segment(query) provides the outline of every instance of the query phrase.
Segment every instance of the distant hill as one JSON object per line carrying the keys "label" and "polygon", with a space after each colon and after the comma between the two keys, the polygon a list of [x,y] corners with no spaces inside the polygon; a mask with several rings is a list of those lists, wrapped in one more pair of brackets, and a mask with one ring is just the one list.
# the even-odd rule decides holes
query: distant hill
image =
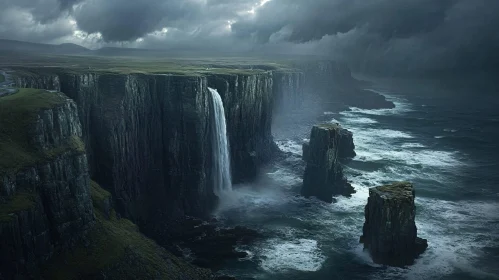
{"label": "distant hill", "polygon": [[13,51],[18,52],[33,53],[56,54],[84,54],[89,53],[92,51],[76,44],[68,43],[58,45],[46,44],[26,42],[20,41],[0,39],[0,51],[7,51],[11,52]]}
{"label": "distant hill", "polygon": [[99,49],[96,50],[91,53],[95,55],[108,56],[162,56],[169,54],[168,50],[153,50],[149,49],[131,48],[108,47],[106,47]]}

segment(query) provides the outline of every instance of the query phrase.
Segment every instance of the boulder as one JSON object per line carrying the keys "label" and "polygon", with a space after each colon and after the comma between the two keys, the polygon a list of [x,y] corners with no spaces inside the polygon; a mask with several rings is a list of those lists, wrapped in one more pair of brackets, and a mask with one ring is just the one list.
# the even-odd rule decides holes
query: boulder
{"label": "boulder", "polygon": [[424,252],[428,245],[427,240],[417,237],[417,230],[415,222],[415,192],[412,184],[407,182],[398,182],[391,184],[377,187],[369,189],[369,195],[368,202],[365,208],[365,222],[363,228],[363,235],[359,241],[364,244],[364,249],[369,251],[372,258],[375,263],[401,267],[412,264],[419,255]]}
{"label": "boulder", "polygon": [[333,195],[341,195],[350,196],[355,191],[352,186],[348,183],[343,174],[342,164],[338,161],[340,160],[341,138],[342,128],[336,124],[326,123],[328,124],[315,125],[312,129],[310,138],[310,142],[303,145],[303,158],[306,163],[306,166],[301,194],[306,197],[314,196],[324,201],[329,202],[333,201]]}

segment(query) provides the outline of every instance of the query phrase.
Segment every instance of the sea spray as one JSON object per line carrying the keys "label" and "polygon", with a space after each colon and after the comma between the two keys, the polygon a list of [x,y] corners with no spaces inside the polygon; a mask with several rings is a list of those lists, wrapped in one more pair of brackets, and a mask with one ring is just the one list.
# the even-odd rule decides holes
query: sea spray
{"label": "sea spray", "polygon": [[223,194],[231,191],[232,187],[230,169],[229,146],[227,134],[225,114],[223,104],[221,97],[216,89],[209,88],[212,97],[213,113],[212,125],[213,129],[212,132],[213,136],[212,140],[213,160],[213,169],[214,191],[216,195],[220,197]]}

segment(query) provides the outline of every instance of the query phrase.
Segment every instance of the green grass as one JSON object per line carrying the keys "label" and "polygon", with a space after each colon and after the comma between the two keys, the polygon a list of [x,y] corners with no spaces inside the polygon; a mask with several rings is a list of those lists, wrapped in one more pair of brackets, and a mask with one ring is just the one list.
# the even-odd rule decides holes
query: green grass
{"label": "green grass", "polygon": [[90,185],[91,189],[91,197],[93,202],[94,208],[96,208],[101,211],[105,211],[106,205],[106,203],[110,202],[111,194],[106,190],[100,187],[96,182],[92,181]]}
{"label": "green grass", "polygon": [[66,98],[60,94],[36,89],[21,89],[15,94],[0,98],[0,175],[10,172],[14,172],[20,169],[54,157],[66,151],[73,150],[79,152],[84,152],[84,145],[79,137],[73,137],[68,141],[67,145],[48,151],[41,151],[30,145],[30,130],[36,120],[38,114],[41,110],[52,108],[65,102]]}
{"label": "green grass", "polygon": [[274,61],[262,58],[236,57],[196,57],[192,58],[188,57],[177,58],[171,57],[118,57],[96,56],[68,56],[46,55],[34,55],[23,57],[3,57],[0,53],[0,67],[8,67],[19,72],[26,70],[30,71],[34,69],[43,74],[55,74],[63,70],[66,73],[110,73],[125,74],[138,73],[161,74],[186,75],[225,74],[232,74],[249,75],[267,72],[268,70],[292,71],[294,67],[288,61]]}
{"label": "green grass", "polygon": [[[94,205],[94,211],[96,215],[96,224],[88,236],[86,246],[82,244],[70,251],[54,257],[44,269],[44,278],[57,280],[84,279],[93,279],[97,276],[105,275],[109,279],[209,279],[207,271],[192,266],[178,259],[139,232],[137,226],[127,219],[118,219],[113,209],[110,219],[106,219],[104,214]],[[111,195],[93,181],[91,187],[92,198],[96,200],[103,199]]]}
{"label": "green grass", "polygon": [[5,203],[0,203],[0,222],[8,222],[12,220],[12,215],[11,214],[30,209],[34,207],[36,202],[36,198],[33,193],[25,192],[19,192],[11,197],[5,198],[7,199]]}
{"label": "green grass", "polygon": [[340,127],[337,124],[333,123],[323,123],[315,126],[317,126],[317,127],[325,129],[337,129]]}
{"label": "green grass", "polygon": [[5,81],[5,76],[2,74],[0,74],[0,83],[6,82]]}
{"label": "green grass", "polygon": [[374,188],[376,191],[381,193],[390,195],[390,197],[397,198],[401,198],[412,197],[412,184],[408,182],[394,182],[394,183],[386,185],[381,186]]}

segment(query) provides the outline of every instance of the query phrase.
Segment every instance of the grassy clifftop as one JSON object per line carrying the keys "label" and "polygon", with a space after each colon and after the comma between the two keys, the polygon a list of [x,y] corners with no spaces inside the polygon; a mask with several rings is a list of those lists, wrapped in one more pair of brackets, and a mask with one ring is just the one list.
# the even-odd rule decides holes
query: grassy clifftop
{"label": "grassy clifftop", "polygon": [[58,155],[68,150],[75,150],[83,152],[84,148],[82,141],[77,137],[71,137],[67,145],[56,149],[45,151],[41,151],[32,145],[30,145],[30,131],[36,120],[41,110],[50,109],[67,102],[67,98],[58,93],[35,89],[21,89],[15,94],[0,98],[0,175],[10,172],[14,172],[24,167],[33,165],[39,162]]}
{"label": "grassy clifftop", "polygon": [[109,198],[110,194],[93,181],[90,188],[96,216],[96,224],[88,236],[86,244],[81,244],[73,250],[60,255],[51,260],[44,270],[45,279],[62,279],[66,280],[75,279],[94,279],[98,277],[105,279],[210,279],[210,274],[208,270],[200,269],[180,260],[151,240],[141,234],[135,224],[124,218],[119,218],[112,209],[108,219],[100,206],[104,200]]}

